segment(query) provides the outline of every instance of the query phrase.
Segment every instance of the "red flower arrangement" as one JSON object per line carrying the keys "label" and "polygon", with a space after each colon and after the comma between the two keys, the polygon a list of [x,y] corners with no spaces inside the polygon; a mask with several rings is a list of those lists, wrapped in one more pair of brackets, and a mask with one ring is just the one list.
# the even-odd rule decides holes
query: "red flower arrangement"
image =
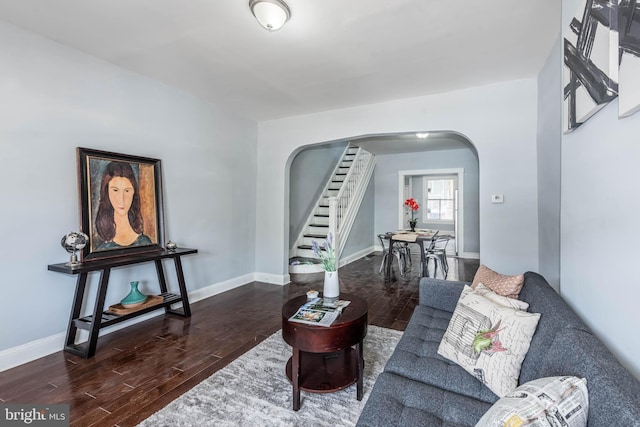
{"label": "red flower arrangement", "polygon": [[413,232],[417,223],[417,219],[415,218],[414,217],[414,213],[419,210],[419,205],[415,200],[414,198],[409,198],[404,202],[404,206],[408,207],[408,211],[412,212],[411,213],[411,219],[409,220],[409,224]]}

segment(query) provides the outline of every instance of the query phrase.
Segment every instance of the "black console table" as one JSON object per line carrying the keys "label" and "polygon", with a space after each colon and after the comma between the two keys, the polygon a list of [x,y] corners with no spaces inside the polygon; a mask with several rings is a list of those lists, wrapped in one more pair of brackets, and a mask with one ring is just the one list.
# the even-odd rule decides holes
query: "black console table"
{"label": "black console table", "polygon": [[[95,353],[100,329],[122,322],[157,309],[164,308],[166,313],[174,314],[186,317],[191,317],[190,309],[181,261],[181,256],[198,253],[196,249],[179,248],[172,251],[164,250],[116,257],[112,258],[81,263],[71,266],[64,263],[48,265],[48,270],[78,276],[75,294],[67,331],[65,350],[85,358],[93,357]],[[104,310],[104,305],[111,268],[127,266],[151,261],[155,263],[158,278],[163,302],[125,315],[118,315]],[[88,273],[100,270],[100,280],[92,316],[80,317]],[[162,260],[169,259],[174,259],[180,294],[175,294],[168,292]],[[78,328],[90,331],[88,342],[81,344],[75,344],[76,335]],[[169,306],[178,302],[182,302],[182,311],[174,310]]]}

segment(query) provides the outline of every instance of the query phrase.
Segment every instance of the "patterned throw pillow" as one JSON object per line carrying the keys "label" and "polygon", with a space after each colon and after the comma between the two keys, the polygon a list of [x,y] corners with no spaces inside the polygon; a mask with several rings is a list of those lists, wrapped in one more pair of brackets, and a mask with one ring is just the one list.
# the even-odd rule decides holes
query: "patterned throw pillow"
{"label": "patterned throw pillow", "polygon": [[540,378],[524,384],[495,403],[484,415],[475,426],[478,427],[515,427],[520,426],[553,427],[557,426],[578,427],[583,427],[587,425],[588,411],[588,392],[585,379],[569,376],[557,377]]}
{"label": "patterned throw pillow", "polygon": [[456,363],[477,378],[496,394],[501,397],[517,388],[521,365],[529,348],[531,339],[536,329],[541,314],[532,313],[498,304],[484,297],[466,284],[438,349],[438,354]]}
{"label": "patterned throw pillow", "polygon": [[497,294],[511,298],[517,299],[524,283],[524,275],[509,276],[500,274],[481,264],[474,277],[471,287],[475,288],[478,283],[482,283]]}

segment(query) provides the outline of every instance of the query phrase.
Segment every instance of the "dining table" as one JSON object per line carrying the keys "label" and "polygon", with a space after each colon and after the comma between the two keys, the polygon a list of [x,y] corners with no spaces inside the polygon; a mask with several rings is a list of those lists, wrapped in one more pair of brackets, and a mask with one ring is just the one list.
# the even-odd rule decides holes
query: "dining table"
{"label": "dining table", "polygon": [[[421,277],[425,277],[428,276],[425,252],[425,242],[428,248],[433,241],[434,241],[440,230],[432,229],[415,229],[415,231],[407,230],[401,230],[385,233],[385,238],[389,240],[389,250],[392,251],[393,245],[398,242],[414,243],[418,245],[420,249],[421,263]],[[393,256],[388,256],[385,268],[385,276],[390,276],[392,266]]]}

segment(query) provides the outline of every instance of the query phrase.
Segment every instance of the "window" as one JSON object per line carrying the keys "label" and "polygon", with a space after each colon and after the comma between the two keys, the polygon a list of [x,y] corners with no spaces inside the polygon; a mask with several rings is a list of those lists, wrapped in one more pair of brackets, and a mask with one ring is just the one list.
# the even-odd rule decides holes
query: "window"
{"label": "window", "polygon": [[457,185],[457,177],[447,176],[433,176],[431,177],[425,176],[424,181],[424,197],[426,209],[423,212],[423,222],[428,222],[453,223],[454,219],[454,196]]}

